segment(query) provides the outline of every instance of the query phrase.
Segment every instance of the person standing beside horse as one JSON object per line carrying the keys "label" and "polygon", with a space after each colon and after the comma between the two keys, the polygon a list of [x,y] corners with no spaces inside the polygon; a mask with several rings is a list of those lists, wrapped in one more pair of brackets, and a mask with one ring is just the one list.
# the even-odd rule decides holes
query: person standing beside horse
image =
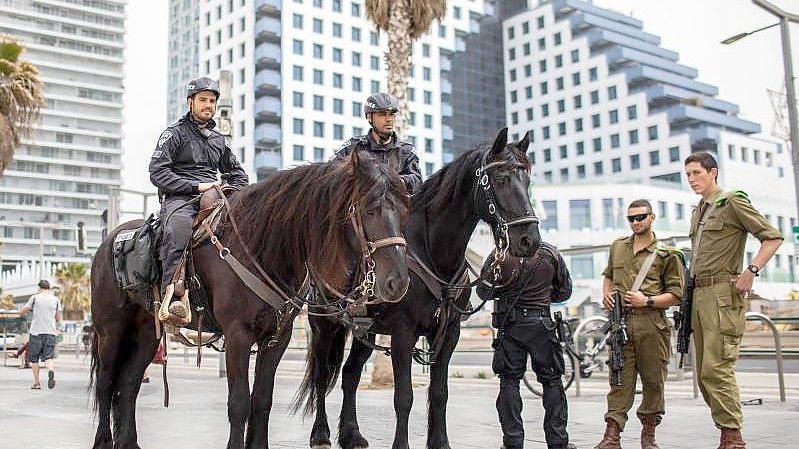
{"label": "person standing beside horse", "polygon": [[[524,444],[524,430],[522,416],[522,401],[519,390],[519,383],[526,369],[528,356],[532,358],[532,365],[538,381],[543,387],[543,402],[545,413],[543,425],[548,449],[576,449],[575,445],[569,443],[569,437],[566,430],[568,418],[568,405],[561,378],[566,368],[556,326],[550,315],[550,304],[566,301],[572,294],[572,284],[569,272],[562,257],[552,245],[542,241],[539,250],[531,258],[519,258],[507,255],[499,262],[502,275],[493,281],[497,288],[482,283],[478,285],[477,292],[482,300],[496,299],[491,325],[499,330],[493,344],[494,350],[492,369],[500,377],[500,388],[496,404],[503,435],[502,449],[522,449]],[[484,278],[492,279],[495,262],[495,253],[491,252],[481,271]]]}
{"label": "person standing beside horse", "polygon": [[398,111],[398,104],[396,98],[386,93],[377,93],[368,97],[364,109],[364,114],[372,128],[366,135],[353,137],[344,143],[337,151],[334,159],[340,159],[348,155],[353,149],[367,151],[373,155],[381,162],[389,166],[401,176],[409,194],[413,194],[422,182],[422,178],[418,165],[418,160],[412,142],[400,140],[394,130],[395,115]]}
{"label": "person standing beside horse", "polygon": [[28,352],[34,381],[31,389],[41,389],[39,374],[39,360],[43,361],[48,371],[48,388],[52,390],[55,386],[55,378],[54,363],[56,339],[61,318],[62,306],[56,297],[51,293],[50,284],[47,280],[41,280],[38,284],[38,293],[32,296],[19,312],[21,317],[32,311],[32,319],[29,333],[30,335]]}
{"label": "person standing beside horse", "polygon": [[[213,118],[220,93],[218,83],[206,77],[200,77],[187,85],[186,99],[189,110],[179,121],[170,126],[160,135],[149,166],[150,180],[157,187],[161,203],[160,216],[164,230],[160,250],[160,258],[162,266],[162,278],[161,291],[165,302],[169,300],[166,296],[167,288],[172,282],[182,255],[190,241],[193,221],[199,210],[199,202],[187,202],[200,194],[222,184],[217,179],[218,172],[230,174],[228,183],[236,188],[248,185],[248,177],[231,150],[225,136],[214,130],[216,125]],[[175,285],[175,296],[182,296],[183,289]]]}
{"label": "person standing beside horse", "polygon": [[643,387],[643,399],[636,413],[642,424],[640,440],[642,449],[659,449],[655,439],[655,430],[665,412],[665,401],[664,388],[667,375],[667,364],[671,354],[671,327],[665,316],[666,309],[679,303],[683,295],[684,281],[684,265],[681,251],[659,245],[651,226],[655,219],[650,202],[642,199],[631,202],[627,210],[627,219],[633,234],[616,240],[611,244],[607,266],[603,274],[603,305],[608,310],[612,310],[614,305],[614,291],[621,292],[626,310],[628,341],[623,348],[623,366],[619,377],[622,385],[612,385],[607,397],[606,429],[603,439],[593,449],[620,449],[620,435],[627,421],[627,414],[634,402],[637,378],[640,374]]}

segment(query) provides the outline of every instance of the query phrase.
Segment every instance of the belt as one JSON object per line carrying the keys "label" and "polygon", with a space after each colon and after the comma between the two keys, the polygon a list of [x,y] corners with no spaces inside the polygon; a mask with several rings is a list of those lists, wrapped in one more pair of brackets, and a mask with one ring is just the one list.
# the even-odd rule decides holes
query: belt
{"label": "belt", "polygon": [[694,286],[698,288],[707,287],[718,284],[730,283],[731,280],[736,279],[739,275],[715,275],[717,276],[696,277],[694,282]]}
{"label": "belt", "polygon": [[659,314],[664,314],[666,309],[658,308],[626,308],[626,313],[630,315],[638,315]]}
{"label": "belt", "polygon": [[529,307],[525,308],[518,308],[517,310],[518,316],[525,317],[550,317],[550,311],[549,307]]}

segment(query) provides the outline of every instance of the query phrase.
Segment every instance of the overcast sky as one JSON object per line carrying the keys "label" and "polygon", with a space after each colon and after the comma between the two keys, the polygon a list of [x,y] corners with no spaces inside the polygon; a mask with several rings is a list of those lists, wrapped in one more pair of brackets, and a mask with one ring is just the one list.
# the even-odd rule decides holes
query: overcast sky
{"label": "overcast sky", "polygon": [[[776,22],[775,18],[747,0],[671,0],[667,1],[615,0],[596,0],[595,4],[632,15],[644,23],[644,30],[661,37],[663,47],[680,53],[680,63],[699,69],[699,80],[719,87],[719,98],[739,104],[741,117],[761,123],[764,135],[770,135],[774,116],[766,89],[781,90],[784,82],[779,28],[775,27],[726,46],[719,43],[722,39],[744,31],[750,31]],[[166,0],[128,2],[125,96],[124,157],[123,181],[126,187],[141,190],[152,190],[146,170],[150,155],[157,139],[166,124],[166,108],[168,7]],[[799,14],[799,2],[788,0],[771,0],[776,4]],[[799,56],[799,27],[791,26],[793,54]]]}

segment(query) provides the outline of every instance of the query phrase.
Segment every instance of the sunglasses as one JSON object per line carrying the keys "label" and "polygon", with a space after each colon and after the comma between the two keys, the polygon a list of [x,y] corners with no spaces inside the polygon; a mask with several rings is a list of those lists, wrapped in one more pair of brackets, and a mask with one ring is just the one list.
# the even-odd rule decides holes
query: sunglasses
{"label": "sunglasses", "polygon": [[629,223],[640,222],[644,221],[651,214],[647,213],[644,213],[646,214],[640,214],[628,216],[626,218]]}

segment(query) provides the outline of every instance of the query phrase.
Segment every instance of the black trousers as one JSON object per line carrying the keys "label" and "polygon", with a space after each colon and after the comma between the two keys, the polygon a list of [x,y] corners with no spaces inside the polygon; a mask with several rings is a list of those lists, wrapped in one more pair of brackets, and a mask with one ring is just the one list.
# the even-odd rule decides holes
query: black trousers
{"label": "black trousers", "polygon": [[181,256],[191,239],[193,221],[198,211],[199,203],[185,204],[193,197],[187,196],[165,198],[161,206],[160,217],[163,228],[163,234],[160,249],[160,258],[162,266],[162,276],[161,291],[163,292],[175,273]]}
{"label": "black trousers", "polygon": [[545,413],[543,427],[549,449],[565,448],[569,441],[566,429],[568,417],[567,400],[561,378],[565,368],[562,350],[555,331],[555,324],[549,315],[548,309],[517,310],[514,321],[503,328],[496,342],[492,368],[500,379],[500,388],[496,403],[499,418],[503,433],[503,441],[506,449],[522,449],[524,441],[524,431],[522,417],[522,401],[518,385],[526,369],[528,356],[532,359],[532,367],[543,390],[543,402]]}

